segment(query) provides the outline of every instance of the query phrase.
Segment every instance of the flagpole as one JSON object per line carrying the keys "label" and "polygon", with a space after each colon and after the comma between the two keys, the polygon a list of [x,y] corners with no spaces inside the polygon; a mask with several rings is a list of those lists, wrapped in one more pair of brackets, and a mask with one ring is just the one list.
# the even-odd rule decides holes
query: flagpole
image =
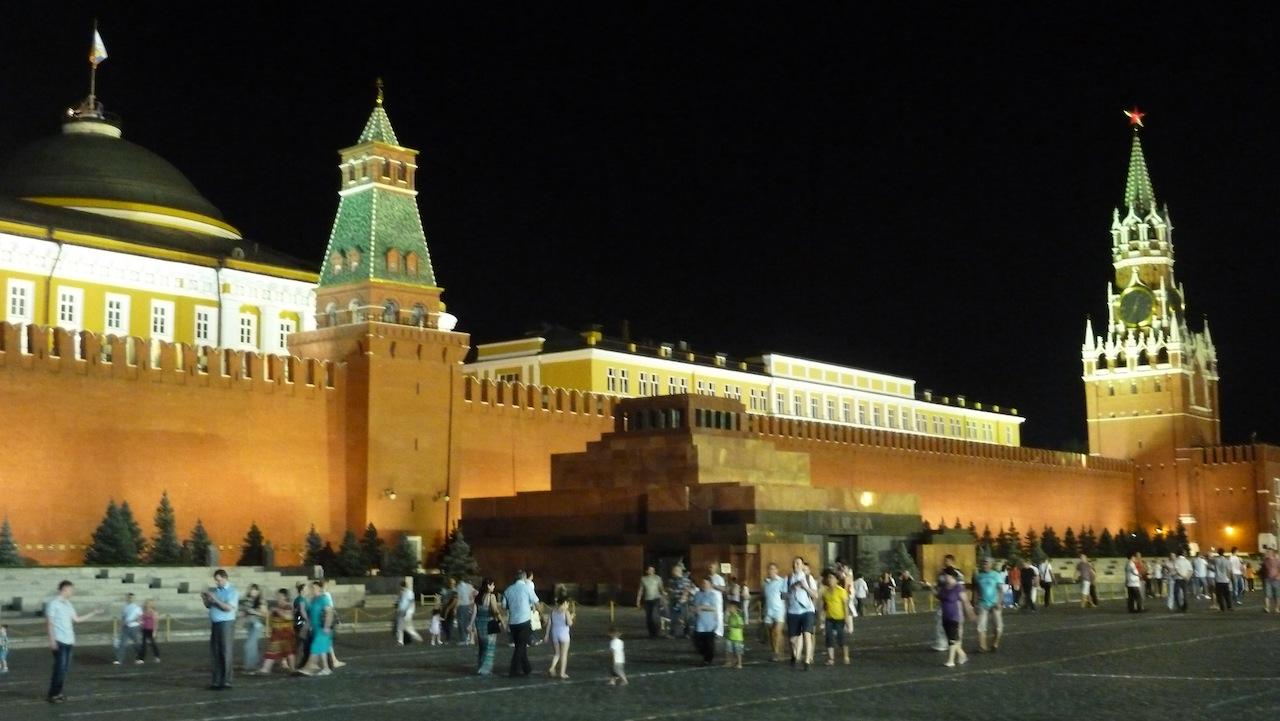
{"label": "flagpole", "polygon": [[[96,107],[95,97],[96,93],[96,75],[97,63],[93,62],[91,57],[91,80],[89,98],[89,108],[92,112]],[[96,16],[94,19],[94,40],[96,41],[98,30],[98,22]]]}

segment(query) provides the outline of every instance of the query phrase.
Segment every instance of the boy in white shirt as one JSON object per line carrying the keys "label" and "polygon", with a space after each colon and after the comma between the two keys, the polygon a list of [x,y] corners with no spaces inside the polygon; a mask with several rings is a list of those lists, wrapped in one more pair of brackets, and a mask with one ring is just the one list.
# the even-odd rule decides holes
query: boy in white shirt
{"label": "boy in white shirt", "polygon": [[625,674],[625,655],[624,644],[620,637],[620,631],[615,627],[610,627],[609,632],[610,639],[609,647],[611,655],[611,664],[609,685],[627,685],[628,681]]}

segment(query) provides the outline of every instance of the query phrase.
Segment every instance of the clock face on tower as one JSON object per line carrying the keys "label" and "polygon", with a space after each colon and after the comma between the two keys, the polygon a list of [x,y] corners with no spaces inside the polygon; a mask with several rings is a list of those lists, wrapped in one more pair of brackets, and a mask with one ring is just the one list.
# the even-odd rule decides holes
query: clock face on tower
{"label": "clock face on tower", "polygon": [[1149,324],[1152,319],[1155,305],[1155,299],[1153,294],[1145,288],[1139,287],[1132,287],[1122,293],[1119,303],[1119,316],[1128,326],[1137,326]]}

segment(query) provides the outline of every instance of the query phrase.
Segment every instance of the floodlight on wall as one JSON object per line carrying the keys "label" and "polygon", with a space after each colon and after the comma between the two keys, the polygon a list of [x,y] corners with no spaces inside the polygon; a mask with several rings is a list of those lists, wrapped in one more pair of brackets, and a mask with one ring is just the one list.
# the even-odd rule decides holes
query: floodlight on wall
{"label": "floodlight on wall", "polygon": [[392,488],[384,489],[383,494],[386,499],[393,501],[395,501],[397,497],[396,491]]}
{"label": "floodlight on wall", "polygon": [[447,503],[451,500],[449,493],[445,491],[439,491],[434,495],[433,500],[438,501],[443,501]]}

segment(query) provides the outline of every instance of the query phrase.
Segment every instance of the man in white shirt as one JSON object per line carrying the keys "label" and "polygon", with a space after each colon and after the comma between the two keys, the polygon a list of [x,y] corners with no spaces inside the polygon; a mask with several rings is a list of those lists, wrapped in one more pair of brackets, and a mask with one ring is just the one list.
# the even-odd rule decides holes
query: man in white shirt
{"label": "man in white shirt", "polygon": [[407,581],[401,581],[400,590],[397,602],[396,633],[396,645],[404,645],[404,635],[407,635],[419,644],[424,640],[416,630],[413,623],[413,619],[416,608],[416,601],[411,584]]}
{"label": "man in white shirt", "polygon": [[1209,599],[1211,589],[1207,579],[1208,575],[1208,562],[1203,552],[1199,552],[1195,557],[1192,562],[1194,578],[1194,591],[1197,598],[1204,599]]}
{"label": "man in white shirt", "polygon": [[713,562],[708,565],[708,577],[711,581],[713,588],[722,594],[725,592],[727,586],[725,578],[719,573],[720,563]]}
{"label": "man in white shirt", "polygon": [[1043,591],[1043,606],[1047,609],[1051,604],[1051,596],[1054,583],[1054,577],[1052,565],[1048,558],[1039,564],[1038,569],[1040,586]]}
{"label": "man in white shirt", "polygon": [[1187,594],[1193,572],[1192,563],[1186,557],[1184,553],[1178,553],[1174,558],[1172,566],[1173,570],[1171,596],[1174,602],[1174,606],[1181,612],[1186,613],[1188,609]]}
{"label": "man in white shirt", "polygon": [[1143,611],[1143,593],[1141,573],[1139,567],[1141,557],[1140,553],[1135,552],[1129,559],[1125,568],[1125,582],[1127,594],[1127,610],[1131,613],[1139,613]]}
{"label": "man in white shirt", "polygon": [[803,662],[805,670],[811,668],[814,651],[814,632],[816,620],[816,609],[815,602],[818,596],[818,585],[803,558],[797,556],[793,562],[793,571],[787,579],[788,596],[787,601],[787,625],[792,647],[792,663]]}
{"label": "man in white shirt", "polygon": [[853,591],[856,615],[860,617],[864,614],[863,607],[864,602],[869,593],[869,587],[867,582],[861,574],[856,574],[853,584]]}
{"label": "man in white shirt", "polygon": [[783,661],[782,652],[783,645],[782,641],[786,618],[786,579],[779,575],[777,564],[771,562],[767,568],[767,574],[762,584],[763,624],[768,630],[774,661]]}
{"label": "man in white shirt", "polygon": [[1245,588],[1245,583],[1243,573],[1243,564],[1238,552],[1238,547],[1233,547],[1229,559],[1231,578],[1231,587],[1234,605],[1238,606],[1242,605],[1242,599]]}
{"label": "man in white shirt", "polygon": [[121,613],[121,625],[116,647],[116,658],[112,663],[116,665],[121,665],[124,659],[127,647],[132,646],[132,654],[137,663],[141,663],[141,625],[143,612],[140,606],[135,602],[133,593],[127,593],[124,606]]}
{"label": "man in white shirt", "polygon": [[63,703],[66,699],[62,692],[69,669],[72,652],[76,639],[73,624],[86,621],[101,613],[103,609],[99,608],[83,616],[78,616],[70,600],[74,592],[74,586],[71,581],[65,580],[59,584],[57,595],[45,604],[44,612],[50,648],[54,659],[52,677],[46,699],[50,703]]}
{"label": "man in white shirt", "polygon": [[474,601],[476,593],[475,589],[464,577],[459,579],[456,589],[456,614],[459,630],[459,634],[462,638],[458,645],[469,645],[475,642],[473,631],[475,606]]}

